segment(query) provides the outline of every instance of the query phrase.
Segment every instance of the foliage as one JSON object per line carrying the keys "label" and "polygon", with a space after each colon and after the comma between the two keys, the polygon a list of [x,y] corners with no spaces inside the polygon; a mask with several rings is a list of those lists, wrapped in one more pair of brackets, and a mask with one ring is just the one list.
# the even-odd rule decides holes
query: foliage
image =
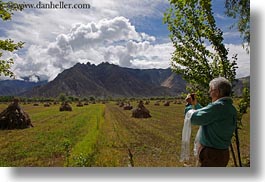
{"label": "foliage", "polygon": [[90,96],[89,99],[90,102],[95,101],[95,98],[92,96]]}
{"label": "foliage", "polygon": [[0,96],[0,102],[9,102],[13,101],[14,97],[15,96]]}
{"label": "foliage", "polygon": [[69,165],[69,160],[71,149],[71,141],[69,139],[65,139],[63,142],[64,149],[65,153],[65,158],[66,162],[65,166],[68,167]]}
{"label": "foliage", "polygon": [[239,106],[238,111],[238,115],[237,119],[240,124],[241,124],[242,119],[243,115],[247,113],[247,110],[250,106],[250,94],[248,86],[247,88],[246,86],[243,90],[243,95],[241,99],[239,101],[238,108]]}
{"label": "foliage", "polygon": [[62,93],[58,96],[59,101],[61,102],[65,102],[67,99],[67,98],[66,94]]}
{"label": "foliage", "polygon": [[81,152],[78,156],[74,156],[74,159],[73,166],[78,167],[92,167],[92,166],[95,162],[95,153],[87,154],[86,155],[82,153]]}
{"label": "foliage", "polygon": [[171,6],[164,15],[164,23],[167,23],[170,31],[171,32],[170,37],[175,48],[174,52],[171,59],[171,66],[172,70],[179,74],[183,75],[184,79],[187,80],[190,85],[187,89],[191,92],[195,92],[199,101],[202,105],[206,105],[210,101],[208,95],[208,84],[213,78],[221,76],[226,78],[231,81],[234,80],[236,73],[236,55],[232,58],[232,62],[228,58],[228,52],[223,43],[223,33],[221,29],[217,27],[215,21],[212,10],[211,0],[169,0],[171,5]]}
{"label": "foliage", "polygon": [[[13,58],[10,58],[6,60],[1,59],[4,50],[5,51],[12,52],[21,48],[23,48],[22,47],[24,43],[22,42],[14,43],[14,41],[10,39],[5,39],[7,40],[0,40],[0,77],[3,73],[4,76],[7,76],[14,77],[14,74],[11,70],[10,72],[11,66],[14,62]],[[0,1],[0,18],[4,21],[11,20],[13,12],[14,11],[20,11],[23,9],[20,7],[15,5],[17,4],[9,1],[8,3]]]}
{"label": "foliage", "polygon": [[246,48],[247,52],[250,42],[250,0],[226,0],[225,4],[226,12],[225,12],[228,17],[233,17],[231,18],[237,19],[237,23],[236,23],[231,27],[236,26],[237,26],[238,31],[241,33],[241,36],[243,40],[243,47],[246,42],[248,46]]}

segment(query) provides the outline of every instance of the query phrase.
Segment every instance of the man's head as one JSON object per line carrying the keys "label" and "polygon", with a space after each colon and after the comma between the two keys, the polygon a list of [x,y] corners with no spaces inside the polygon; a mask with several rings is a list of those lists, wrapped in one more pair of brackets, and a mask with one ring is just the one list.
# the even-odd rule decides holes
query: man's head
{"label": "man's head", "polygon": [[212,98],[212,102],[216,101],[218,99],[223,97],[227,97],[231,96],[232,88],[232,86],[230,82],[226,79],[222,77],[218,77],[218,78],[213,79],[209,84],[210,89],[209,90],[210,97]]}

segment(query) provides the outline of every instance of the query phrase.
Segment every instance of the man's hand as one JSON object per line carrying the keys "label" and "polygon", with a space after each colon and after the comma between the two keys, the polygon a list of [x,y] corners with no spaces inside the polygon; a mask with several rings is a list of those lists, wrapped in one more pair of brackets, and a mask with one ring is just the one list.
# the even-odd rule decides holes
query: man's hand
{"label": "man's hand", "polygon": [[186,102],[192,105],[196,105],[197,103],[196,95],[194,94],[188,94],[186,98],[185,99]]}

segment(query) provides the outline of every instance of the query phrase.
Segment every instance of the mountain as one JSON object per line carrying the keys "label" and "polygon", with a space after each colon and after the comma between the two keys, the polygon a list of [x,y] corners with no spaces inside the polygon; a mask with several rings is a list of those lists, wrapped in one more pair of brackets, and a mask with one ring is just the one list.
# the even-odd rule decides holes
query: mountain
{"label": "mountain", "polygon": [[233,91],[236,96],[242,96],[242,92],[244,87],[246,87],[250,88],[250,76],[245,77],[241,78],[235,80],[234,84],[233,82],[234,86]]}
{"label": "mountain", "polygon": [[[76,63],[78,64],[60,73],[53,81],[47,83],[47,81],[37,82],[29,82],[34,78],[36,80],[40,80],[38,76],[34,75],[24,81],[16,80],[10,80],[0,81],[0,95],[12,95],[32,97],[56,97],[63,93],[68,95],[86,97],[90,96],[105,97],[109,96],[114,97],[141,97],[164,96],[176,96],[186,91],[186,83],[181,76],[174,73],[169,69],[139,69],[123,68],[113,64],[106,63],[102,63],[97,66],[89,63],[85,64]],[[242,95],[242,91],[245,84],[249,87],[250,83],[250,77],[246,77],[244,78],[236,79],[234,83],[234,91],[235,95],[240,96]]]}
{"label": "mountain", "polygon": [[4,80],[0,81],[0,96],[13,96],[22,94],[22,93],[27,91],[36,86],[42,85],[47,83],[47,81],[36,82],[32,82],[19,80]]}
{"label": "mountain", "polygon": [[64,93],[68,95],[79,96],[94,96],[105,97],[109,96],[114,97],[128,97],[161,96],[175,96],[185,91],[186,82],[182,78],[181,76],[174,73],[169,69],[139,69],[123,68],[113,64],[106,63],[102,63],[97,66],[89,63],[85,64],[78,63],[70,69],[65,70],[61,73],[52,81],[44,85],[38,86],[23,94],[30,97],[34,96],[53,97],[57,97],[59,94]]}

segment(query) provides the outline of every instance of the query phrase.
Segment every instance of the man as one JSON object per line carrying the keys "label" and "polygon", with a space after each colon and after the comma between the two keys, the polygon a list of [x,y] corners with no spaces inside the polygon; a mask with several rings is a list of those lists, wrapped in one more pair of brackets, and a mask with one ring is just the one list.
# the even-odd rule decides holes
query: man
{"label": "man", "polygon": [[[229,147],[231,143],[231,139],[234,131],[236,127],[236,116],[237,112],[235,108],[232,104],[233,102],[230,96],[231,96],[232,87],[230,82],[226,78],[220,77],[212,80],[209,84],[210,88],[209,93],[213,103],[211,103],[205,107],[192,112],[191,120],[191,124],[201,126],[201,130],[199,138],[199,142],[201,146],[199,150],[199,160],[201,164],[201,167],[226,167],[228,163],[229,159]],[[195,96],[193,100],[190,94],[186,97],[188,97],[193,108],[200,108]],[[188,108],[185,109],[188,110]]]}

